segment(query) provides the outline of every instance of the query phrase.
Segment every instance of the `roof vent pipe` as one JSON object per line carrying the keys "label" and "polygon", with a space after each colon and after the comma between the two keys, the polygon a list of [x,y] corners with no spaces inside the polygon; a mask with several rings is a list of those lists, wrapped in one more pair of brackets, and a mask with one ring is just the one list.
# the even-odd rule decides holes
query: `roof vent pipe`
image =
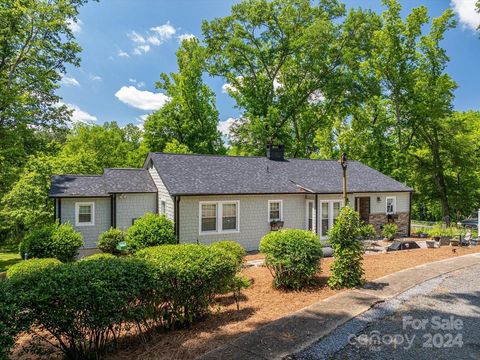
{"label": "roof vent pipe", "polygon": [[268,159],[276,161],[281,161],[285,160],[284,157],[284,146],[283,144],[275,145],[271,144],[267,144],[266,151],[266,155]]}

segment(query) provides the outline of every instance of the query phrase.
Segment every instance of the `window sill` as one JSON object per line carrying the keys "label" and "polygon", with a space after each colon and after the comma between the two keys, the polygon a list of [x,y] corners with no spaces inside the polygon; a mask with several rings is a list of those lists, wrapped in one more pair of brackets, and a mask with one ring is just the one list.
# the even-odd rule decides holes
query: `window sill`
{"label": "window sill", "polygon": [[87,226],[85,227],[91,226],[95,226],[95,224],[93,223],[76,223],[75,226],[78,227],[82,227]]}
{"label": "window sill", "polygon": [[223,231],[207,231],[199,232],[199,235],[207,235],[224,234],[229,234],[238,233],[241,231],[237,230],[227,230]]}

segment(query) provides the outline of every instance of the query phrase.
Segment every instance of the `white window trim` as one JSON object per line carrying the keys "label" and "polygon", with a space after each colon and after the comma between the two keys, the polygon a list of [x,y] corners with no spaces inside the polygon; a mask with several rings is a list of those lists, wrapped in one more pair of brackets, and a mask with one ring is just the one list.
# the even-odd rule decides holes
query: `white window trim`
{"label": "white window trim", "polygon": [[[387,198],[386,196],[385,206],[385,210],[387,215],[390,214],[396,214],[396,196],[388,196]],[[393,212],[391,213],[388,212],[388,201],[389,199],[393,199]]]}
{"label": "white window trim", "polygon": [[[224,201],[200,201],[199,204],[198,222],[199,228],[199,235],[224,234],[240,233],[240,200],[226,200]],[[207,205],[210,204],[216,204],[216,226],[217,224],[216,230],[208,231],[202,231],[202,205]],[[236,229],[232,230],[222,230],[223,220],[223,204],[236,204]]]}
{"label": "white window trim", "polygon": [[320,201],[319,207],[318,226],[320,237],[323,240],[327,239],[327,235],[322,235],[322,228],[323,212],[323,208],[322,204],[327,202],[328,206],[328,229],[330,229],[333,225],[333,204],[336,203],[340,203],[340,211],[344,206],[343,200],[337,199],[328,199],[326,200],[320,200],[319,203]]}
{"label": "white window trim", "polygon": [[271,204],[274,203],[280,203],[280,220],[277,221],[284,221],[283,212],[283,200],[268,200],[268,208],[267,217],[267,221],[269,224],[273,221],[275,221],[270,218],[270,214]]}
{"label": "white window trim", "polygon": [[[94,226],[95,224],[95,203],[93,202],[76,202],[75,205],[75,226],[79,227],[84,226]],[[87,222],[79,222],[79,210],[80,206],[91,206],[91,222],[85,223]]]}

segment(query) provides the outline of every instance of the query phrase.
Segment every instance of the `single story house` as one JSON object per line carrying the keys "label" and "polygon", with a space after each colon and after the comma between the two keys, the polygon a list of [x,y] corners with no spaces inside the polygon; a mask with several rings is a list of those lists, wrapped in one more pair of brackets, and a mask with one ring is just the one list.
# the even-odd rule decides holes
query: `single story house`
{"label": "single story house", "polygon": [[[86,249],[95,249],[97,240],[100,234],[112,227],[126,230],[139,217],[148,212],[163,214],[174,221],[178,241],[182,243],[208,243],[225,239],[237,241],[248,250],[256,250],[263,235],[277,227],[307,229],[317,234],[321,239],[325,239],[343,205],[342,194],[342,169],[338,161],[283,158],[283,146],[268,146],[266,157],[149,153],[142,169],[105,169],[103,175],[88,176],[82,175],[56,175],[52,177],[49,196],[55,200],[55,217],[61,222],[69,222],[83,235]],[[410,235],[410,214],[412,189],[377,171],[357,161],[349,161],[347,172],[347,202],[358,211],[365,222],[373,224],[378,232],[386,222],[395,222],[399,228],[399,234]]]}

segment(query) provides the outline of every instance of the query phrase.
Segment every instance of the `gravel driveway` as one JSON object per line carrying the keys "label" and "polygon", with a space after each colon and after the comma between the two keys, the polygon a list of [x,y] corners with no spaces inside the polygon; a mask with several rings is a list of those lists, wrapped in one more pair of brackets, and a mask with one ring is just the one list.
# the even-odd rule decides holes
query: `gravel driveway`
{"label": "gravel driveway", "polygon": [[300,360],[325,359],[413,359],[480,359],[480,266],[473,266],[426,282],[400,295],[377,306],[360,316],[348,322],[336,330],[329,336],[302,353],[291,358]]}

